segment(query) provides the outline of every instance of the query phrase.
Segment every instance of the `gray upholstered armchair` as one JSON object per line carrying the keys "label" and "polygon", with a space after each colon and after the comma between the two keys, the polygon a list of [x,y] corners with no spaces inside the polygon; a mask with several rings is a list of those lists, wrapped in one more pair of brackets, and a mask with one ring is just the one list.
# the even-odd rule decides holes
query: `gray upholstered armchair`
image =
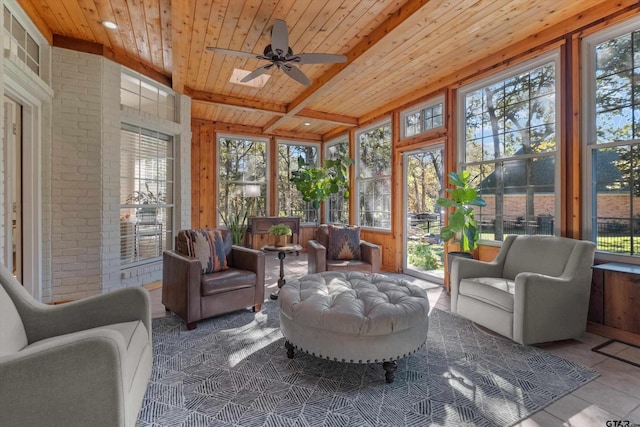
{"label": "gray upholstered armchair", "polygon": [[505,240],[494,262],[483,262],[470,259],[456,258],[453,262],[451,274],[451,311],[471,320],[521,344],[531,344],[579,337],[585,332],[590,294],[592,267],[596,245],[592,242],[552,236],[520,236],[510,235]]}
{"label": "gray upholstered armchair", "polygon": [[[356,271],[368,273],[379,273],[381,269],[381,249],[378,245],[359,239],[359,227],[337,226],[323,224],[319,226],[316,232],[316,239],[308,241],[308,274],[326,271]],[[336,230],[336,236],[340,232],[339,228],[350,229],[354,236],[358,235],[356,240],[350,245],[345,244],[341,241],[337,242],[335,237],[331,240],[334,231]],[[352,250],[343,251],[347,246],[357,247],[356,251]],[[347,252],[349,256],[337,256],[335,254]]]}
{"label": "gray upholstered armchair", "polygon": [[128,288],[60,305],[47,305],[34,300],[4,266],[0,265],[0,425],[5,426],[135,426],[152,370],[151,323],[151,312],[148,292],[142,288]]}
{"label": "gray upholstered armchair", "polygon": [[196,328],[196,321],[252,306],[254,311],[260,311],[264,298],[265,272],[265,259],[262,251],[232,245],[228,229],[211,229],[209,230],[181,230],[176,236],[176,250],[165,251],[163,255],[163,273],[162,302],[167,310],[172,311],[186,322],[189,330]]}

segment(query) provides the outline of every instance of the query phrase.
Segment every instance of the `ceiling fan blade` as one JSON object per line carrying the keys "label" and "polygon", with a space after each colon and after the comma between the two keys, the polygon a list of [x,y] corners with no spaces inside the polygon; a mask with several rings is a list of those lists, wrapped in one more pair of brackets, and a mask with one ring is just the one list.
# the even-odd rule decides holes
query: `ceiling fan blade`
{"label": "ceiling fan blade", "polygon": [[286,21],[277,19],[274,23],[271,34],[272,38],[271,45],[272,51],[282,58],[288,53],[289,48],[288,33]]}
{"label": "ceiling fan blade", "polygon": [[211,51],[225,54],[229,55],[233,55],[241,57],[258,59],[262,59],[262,56],[248,52],[244,52],[240,51],[232,50],[221,48],[209,46],[208,45],[205,49]]}
{"label": "ceiling fan blade", "polygon": [[300,53],[302,54],[297,54],[288,59],[289,61],[302,64],[320,64],[339,63],[346,62],[347,58],[345,55],[332,54],[322,53]]}
{"label": "ceiling fan blade", "polygon": [[265,73],[271,68],[272,68],[274,64],[269,64],[255,70],[240,80],[241,82],[246,83],[252,80]]}
{"label": "ceiling fan blade", "polygon": [[289,64],[282,64],[281,68],[287,75],[300,83],[306,86],[310,86],[311,82],[305,74],[301,70],[294,66]]}

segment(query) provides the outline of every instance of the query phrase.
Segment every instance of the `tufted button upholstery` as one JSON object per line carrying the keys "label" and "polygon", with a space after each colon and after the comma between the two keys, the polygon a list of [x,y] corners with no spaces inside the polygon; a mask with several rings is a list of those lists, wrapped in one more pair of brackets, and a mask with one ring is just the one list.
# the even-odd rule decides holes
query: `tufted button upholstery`
{"label": "tufted button upholstery", "polygon": [[295,348],[321,358],[350,363],[383,363],[386,381],[392,383],[396,366],[395,361],[416,352],[426,344],[429,319],[429,303],[426,292],[417,286],[379,274],[370,274],[359,272],[328,272],[310,274],[299,279],[290,279],[280,290],[278,299],[280,306],[280,329],[286,340],[287,356],[293,358]]}
{"label": "tufted button upholstery", "polygon": [[380,274],[367,274],[359,272],[326,272],[304,276],[298,280],[292,280],[280,290],[280,302],[282,314],[302,325],[344,334],[363,336],[371,336],[384,335],[410,328],[421,322],[429,313],[429,303],[424,290],[405,281],[399,281]]}

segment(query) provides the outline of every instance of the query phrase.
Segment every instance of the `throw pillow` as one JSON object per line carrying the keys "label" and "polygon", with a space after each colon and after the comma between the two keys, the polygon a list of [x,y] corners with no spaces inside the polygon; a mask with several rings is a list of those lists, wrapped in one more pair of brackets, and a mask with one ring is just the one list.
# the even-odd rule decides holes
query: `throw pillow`
{"label": "throw pillow", "polygon": [[223,230],[216,229],[210,230],[203,229],[201,230],[185,230],[181,231],[178,240],[186,240],[186,244],[184,245],[185,255],[200,259],[203,274],[208,274],[228,269],[227,259],[227,255],[230,249],[230,237],[229,233],[223,233]]}
{"label": "throw pillow", "polygon": [[329,225],[328,230],[328,239],[327,258],[337,260],[360,260],[360,226],[343,226]]}
{"label": "throw pillow", "polygon": [[322,224],[317,228],[316,234],[316,238],[317,242],[326,248],[328,248],[328,225],[326,224]]}

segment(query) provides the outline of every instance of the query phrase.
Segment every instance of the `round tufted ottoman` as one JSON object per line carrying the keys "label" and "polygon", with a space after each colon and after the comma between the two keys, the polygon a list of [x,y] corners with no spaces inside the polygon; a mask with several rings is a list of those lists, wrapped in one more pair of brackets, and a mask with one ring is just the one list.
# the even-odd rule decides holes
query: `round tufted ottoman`
{"label": "round tufted ottoman", "polygon": [[280,328],[285,338],[288,358],[293,358],[295,348],[321,358],[350,363],[383,363],[387,383],[393,382],[398,360],[420,349],[427,341],[429,302],[425,291],[417,286],[379,274],[368,274],[357,272],[329,272],[305,275],[299,279],[289,279],[279,292],[280,318]]}

